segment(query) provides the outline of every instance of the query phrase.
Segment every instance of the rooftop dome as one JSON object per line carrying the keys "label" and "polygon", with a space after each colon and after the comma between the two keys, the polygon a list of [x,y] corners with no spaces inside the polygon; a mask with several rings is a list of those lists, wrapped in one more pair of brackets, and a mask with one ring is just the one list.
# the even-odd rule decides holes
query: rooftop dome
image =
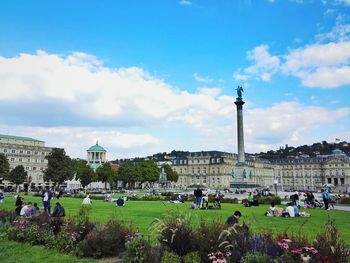
{"label": "rooftop dome", "polygon": [[97,141],[96,143],[97,144],[92,146],[86,151],[102,151],[106,152],[106,151],[102,146],[98,145]]}

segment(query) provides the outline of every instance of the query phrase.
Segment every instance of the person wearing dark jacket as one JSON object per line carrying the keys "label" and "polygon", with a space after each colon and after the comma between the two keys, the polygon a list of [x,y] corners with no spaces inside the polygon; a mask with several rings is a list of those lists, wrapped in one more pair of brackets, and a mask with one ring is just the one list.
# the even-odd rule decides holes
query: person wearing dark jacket
{"label": "person wearing dark jacket", "polygon": [[58,202],[57,202],[53,212],[51,216],[54,217],[64,217],[65,215],[65,210],[63,206]]}

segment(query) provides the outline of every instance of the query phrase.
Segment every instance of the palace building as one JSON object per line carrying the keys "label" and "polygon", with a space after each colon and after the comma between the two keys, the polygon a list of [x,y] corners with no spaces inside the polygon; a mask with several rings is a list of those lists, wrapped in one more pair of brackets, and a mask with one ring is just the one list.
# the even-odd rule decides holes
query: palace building
{"label": "palace building", "polygon": [[[198,186],[222,189],[232,187],[232,180],[235,176],[235,166],[238,160],[237,155],[231,153],[216,151],[203,151],[199,152],[191,152],[184,156],[178,157],[172,161],[172,167],[179,175],[179,179],[176,186],[183,187],[194,187]],[[249,171],[245,176],[251,180],[256,186],[261,185],[273,185],[273,167],[271,163],[257,158],[247,158],[246,163],[247,167],[249,167]]]}
{"label": "palace building", "polygon": [[[49,183],[44,183],[43,172],[47,166],[47,160],[44,158],[51,152],[52,148],[44,146],[46,142],[26,137],[22,137],[9,135],[0,135],[0,153],[3,153],[7,158],[9,162],[10,166],[10,170],[14,169],[17,165],[22,165],[28,174],[28,180],[24,184],[24,188],[29,187],[33,189],[38,187],[43,186],[49,185]],[[0,188],[11,188],[14,186],[9,181],[3,180],[0,184]]]}
{"label": "palace building", "polygon": [[284,190],[296,189],[311,190],[321,189],[325,184],[332,185],[341,190],[345,190],[350,184],[350,159],[345,153],[338,149],[332,151],[332,155],[319,155],[315,157],[307,157],[284,159],[280,159],[273,162],[276,179],[280,188]]}

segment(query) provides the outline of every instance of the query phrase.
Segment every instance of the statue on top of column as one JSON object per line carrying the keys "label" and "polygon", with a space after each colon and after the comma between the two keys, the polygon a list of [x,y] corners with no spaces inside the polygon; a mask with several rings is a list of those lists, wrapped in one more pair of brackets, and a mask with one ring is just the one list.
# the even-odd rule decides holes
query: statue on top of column
{"label": "statue on top of column", "polygon": [[238,99],[242,100],[242,92],[244,92],[243,87],[242,86],[238,86],[236,90],[237,90]]}

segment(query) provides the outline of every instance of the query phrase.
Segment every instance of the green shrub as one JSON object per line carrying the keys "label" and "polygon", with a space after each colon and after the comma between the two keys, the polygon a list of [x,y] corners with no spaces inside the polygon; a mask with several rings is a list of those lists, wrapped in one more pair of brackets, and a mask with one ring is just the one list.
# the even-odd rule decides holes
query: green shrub
{"label": "green shrub", "polygon": [[183,258],[183,263],[200,263],[201,261],[201,259],[198,253],[199,252],[193,252],[186,254]]}
{"label": "green shrub", "polygon": [[93,200],[105,200],[105,196],[101,195],[90,195],[90,199]]}
{"label": "green shrub", "polygon": [[246,254],[243,259],[242,263],[268,263],[273,262],[267,255],[261,254],[258,252],[252,252],[247,254]]}
{"label": "green shrub", "polygon": [[262,196],[257,200],[259,200],[259,204],[271,204],[273,201],[275,205],[280,205],[281,203],[281,198],[278,196],[270,196],[264,197],[266,196]]}
{"label": "green shrub", "polygon": [[220,243],[218,238],[223,230],[227,229],[227,226],[224,221],[220,218],[215,218],[208,222],[203,219],[201,219],[200,225],[198,229],[197,228],[195,233],[196,239],[196,250],[201,258],[202,262],[206,262],[208,258],[208,252],[213,251],[218,251]]}
{"label": "green shrub", "polygon": [[143,237],[139,236],[135,237],[132,237],[131,240],[126,243],[126,250],[124,258],[123,257],[124,262],[142,263],[153,262],[159,262],[159,254],[160,250],[159,247],[152,247],[150,242]]}
{"label": "green shrub", "polygon": [[222,203],[226,203],[237,204],[239,203],[239,200],[236,198],[230,199],[232,198],[226,198],[222,200]]}
{"label": "green shrub", "polygon": [[15,219],[17,215],[16,214],[14,211],[4,210],[0,210],[0,225],[6,224],[8,223],[12,223]]}
{"label": "green shrub", "polygon": [[337,202],[343,204],[350,204],[350,197],[343,197],[339,198]]}
{"label": "green shrub", "polygon": [[85,239],[79,243],[79,256],[88,257],[99,258],[111,256],[116,256],[126,249],[125,248],[126,237],[130,234],[130,230],[129,230],[120,222],[115,220],[111,220],[106,224],[97,226],[96,229],[88,233]]}
{"label": "green shrub", "polygon": [[324,232],[317,235],[315,242],[315,247],[317,248],[321,255],[326,255],[330,261],[329,262],[345,263],[348,262],[348,257],[350,252],[349,249],[349,244],[347,244],[340,239],[339,231],[337,229],[333,220],[329,220],[325,225]]}
{"label": "green shrub", "polygon": [[167,252],[167,250],[163,255],[161,259],[161,263],[181,263],[181,258],[177,255],[171,252]]}
{"label": "green shrub", "polygon": [[170,212],[161,219],[156,219],[152,225],[153,230],[157,231],[158,239],[162,246],[181,257],[185,255],[190,252],[195,251],[196,247],[196,243],[195,232],[191,224],[191,219],[190,214],[184,216],[184,215],[174,212]]}

